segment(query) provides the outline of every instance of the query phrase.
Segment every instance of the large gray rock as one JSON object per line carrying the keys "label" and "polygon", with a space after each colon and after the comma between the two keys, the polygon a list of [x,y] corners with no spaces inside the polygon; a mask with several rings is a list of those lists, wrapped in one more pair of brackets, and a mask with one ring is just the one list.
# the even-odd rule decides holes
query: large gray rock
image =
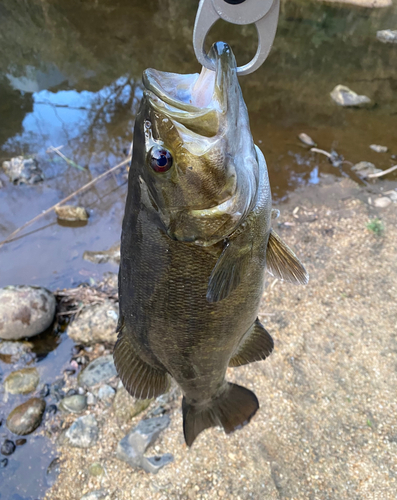
{"label": "large gray rock", "polygon": [[78,383],[83,386],[91,387],[97,384],[103,383],[108,381],[112,378],[117,375],[117,372],[114,363],[112,355],[107,355],[96,359],[89,364],[78,376]]}
{"label": "large gray rock", "polygon": [[65,436],[71,446],[81,448],[88,448],[93,446],[97,441],[99,432],[98,427],[97,421],[93,415],[87,415],[77,419],[66,432]]}
{"label": "large gray rock", "polygon": [[38,372],[36,368],[26,368],[10,373],[5,380],[4,385],[6,391],[12,394],[28,394],[36,389],[39,382],[39,376]]}
{"label": "large gray rock", "polygon": [[110,262],[119,265],[120,261],[120,244],[116,244],[106,251],[85,251],[83,255],[83,259],[98,264],[106,263]]}
{"label": "large gray rock", "polygon": [[134,467],[141,467],[143,455],[148,447],[154,442],[162,431],[168,427],[170,421],[169,416],[165,415],[160,417],[143,420],[118,443],[116,453],[116,457]]}
{"label": "large gray rock", "polygon": [[363,95],[359,95],[347,87],[342,85],[337,85],[330,94],[332,98],[338,105],[346,107],[359,107],[367,104],[371,102],[371,101],[367,96]]}
{"label": "large gray rock", "polygon": [[72,322],[67,331],[69,337],[78,343],[88,345],[103,342],[115,343],[117,339],[117,335],[116,331],[118,319],[118,305],[107,298],[103,303],[85,307],[79,316]]}
{"label": "large gray rock", "polygon": [[377,31],[377,39],[384,43],[397,43],[397,30],[392,30],[389,29],[385,30]]}
{"label": "large gray rock", "polygon": [[8,161],[2,162],[3,169],[12,182],[19,184],[24,183],[33,184],[43,180],[43,174],[36,160],[32,158],[25,158],[22,156],[15,157]]}
{"label": "large gray rock", "polygon": [[54,318],[56,306],[55,296],[45,288],[29,286],[9,286],[4,288],[0,289],[0,338],[7,340],[16,340],[36,335],[42,332],[50,326]]}
{"label": "large gray rock", "polygon": [[45,408],[46,405],[44,400],[37,398],[32,398],[12,410],[7,419],[6,424],[9,430],[15,434],[20,435],[26,435],[32,432],[40,425]]}

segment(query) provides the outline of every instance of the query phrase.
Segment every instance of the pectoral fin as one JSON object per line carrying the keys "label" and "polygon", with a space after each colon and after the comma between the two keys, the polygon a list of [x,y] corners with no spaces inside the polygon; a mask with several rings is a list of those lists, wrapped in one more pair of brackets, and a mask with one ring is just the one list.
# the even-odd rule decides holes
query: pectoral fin
{"label": "pectoral fin", "polygon": [[238,286],[242,278],[247,271],[250,262],[251,254],[251,245],[246,245],[240,246],[237,241],[227,243],[214,268],[210,277],[206,297],[209,302],[217,302],[222,300],[229,296],[232,291]]}
{"label": "pectoral fin", "polygon": [[309,280],[309,276],[305,268],[294,253],[273,230],[271,230],[266,255],[268,272],[275,277],[283,281],[298,284],[307,284]]}
{"label": "pectoral fin", "polygon": [[135,350],[125,333],[121,331],[114,349],[113,355],[116,368],[124,386],[131,395],[139,399],[148,399],[156,397],[166,392],[169,386],[169,382],[167,373],[153,367],[141,359]]}
{"label": "pectoral fin", "polygon": [[262,360],[270,355],[274,347],[273,339],[263,326],[258,319],[257,319],[248,332],[242,342],[237,353],[229,362],[229,367],[235,367]]}

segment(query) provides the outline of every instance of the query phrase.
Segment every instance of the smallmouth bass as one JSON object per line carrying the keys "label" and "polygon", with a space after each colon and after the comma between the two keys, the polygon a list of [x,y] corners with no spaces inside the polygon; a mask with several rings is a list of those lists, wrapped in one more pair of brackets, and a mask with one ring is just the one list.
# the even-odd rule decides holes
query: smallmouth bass
{"label": "smallmouth bass", "polygon": [[247,111],[237,77],[235,57],[227,44],[218,41],[210,50],[216,71],[203,68],[200,75],[180,75],[148,69],[144,72],[143,80],[145,88],[134,131],[133,157],[129,174],[128,192],[122,230],[119,278],[119,298],[120,310],[117,341],[114,352],[115,365],[126,389],[137,398],[154,398],[168,390],[170,377],[174,378],[183,391],[182,409],[185,441],[189,447],[200,432],[207,428],[220,425],[229,433],[249,422],[260,406],[255,394],[246,388],[225,381],[226,369],[265,359],[273,351],[273,340],[257,318],[266,269],[277,278],[297,283],[307,283],[308,275],[296,256],[271,229],[271,220],[277,211],[273,210],[267,168],[263,154],[253,143]]}

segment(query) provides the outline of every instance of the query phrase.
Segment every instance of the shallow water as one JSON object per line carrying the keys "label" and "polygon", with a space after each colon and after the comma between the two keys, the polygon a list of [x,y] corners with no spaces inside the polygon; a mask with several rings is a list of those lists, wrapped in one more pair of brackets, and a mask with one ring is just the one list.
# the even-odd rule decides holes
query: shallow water
{"label": "shallow water", "polygon": [[[197,1],[169,0],[79,2],[3,0],[0,6],[0,156],[2,160],[21,154],[36,156],[45,175],[45,182],[32,186],[13,186],[1,171],[3,186],[0,190],[0,241],[32,218],[125,158],[132,138],[134,119],[142,92],[141,73],[148,66],[175,72],[196,72],[200,69],[194,57],[191,41]],[[332,166],[324,156],[312,153],[296,138],[301,131],[309,134],[323,150],[334,150],[353,163],[363,160],[374,162],[378,168],[388,168],[397,161],[390,156],[397,153],[397,45],[380,43],[376,38],[376,31],[397,26],[397,6],[375,10],[336,5],[291,1],[283,2],[276,40],[268,61],[254,74],[240,79],[250,116],[253,136],[266,155],[274,198],[280,200],[297,187],[308,183],[317,184],[322,173],[352,175],[348,164],[341,170]],[[126,193],[126,169],[122,168],[114,175],[110,175],[73,201],[89,209],[90,219],[84,227],[72,227],[58,224],[53,213],[30,227],[19,238],[0,249],[0,286],[11,284],[38,284],[52,289],[73,286],[83,281],[99,280],[104,271],[118,271],[113,264],[96,265],[82,259],[84,250],[105,250],[118,241]],[[43,472],[52,459],[48,440],[36,437],[37,431],[24,447],[11,456],[9,466],[0,471],[0,498],[35,499],[46,489]],[[35,341],[35,355],[29,362],[38,366],[43,382],[52,382],[69,363],[72,346],[65,333],[51,332]],[[222,39],[232,44],[240,64],[247,62],[255,51],[255,34],[252,27],[233,27],[220,23],[211,32],[211,41]],[[332,102],[329,94],[336,84],[343,84],[372,99],[374,105],[365,109],[344,109]],[[389,154],[379,154],[369,150],[370,143],[389,146]],[[74,161],[73,166],[47,149],[62,146],[62,154]],[[10,398],[0,409],[0,418],[5,416],[17,401]],[[1,358],[0,369],[4,379],[12,367]],[[3,426],[0,435],[8,435]],[[21,470],[25,481],[20,483]]]}

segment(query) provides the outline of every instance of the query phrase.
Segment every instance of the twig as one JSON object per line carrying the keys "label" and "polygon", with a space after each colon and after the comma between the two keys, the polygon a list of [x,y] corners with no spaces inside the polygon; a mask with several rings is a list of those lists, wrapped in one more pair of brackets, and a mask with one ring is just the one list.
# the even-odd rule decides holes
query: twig
{"label": "twig", "polygon": [[388,174],[396,170],[397,170],[397,165],[395,165],[384,171],[372,174],[367,175],[366,177],[369,178],[377,178]]}
{"label": "twig", "polygon": [[49,153],[53,152],[60,156],[63,159],[70,165],[74,166],[74,167],[80,169],[78,170],[84,171],[85,169],[76,163],[65,156],[60,150],[63,146],[60,146],[56,148],[52,146],[50,146],[47,150],[46,152]]}
{"label": "twig", "polygon": [[75,196],[83,192],[89,188],[97,182],[124,165],[129,163],[131,161],[131,157],[128,158],[92,180],[62,200],[38,215],[18,228],[5,239],[0,242],[0,248],[6,243],[13,239],[15,235],[38,220],[45,216],[59,206],[67,202]]}
{"label": "twig", "polygon": [[332,156],[330,153],[324,150],[317,148],[314,147],[309,150],[312,152],[319,153],[324,155],[328,157],[329,158],[333,157]]}

